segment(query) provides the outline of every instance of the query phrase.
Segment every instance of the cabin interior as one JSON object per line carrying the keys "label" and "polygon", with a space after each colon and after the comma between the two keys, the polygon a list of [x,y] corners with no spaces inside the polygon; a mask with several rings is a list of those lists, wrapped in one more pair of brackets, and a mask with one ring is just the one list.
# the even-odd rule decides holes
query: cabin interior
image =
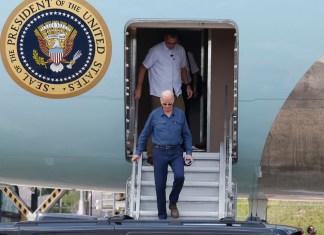
{"label": "cabin interior", "polygon": [[[198,145],[206,139],[206,148],[195,150],[210,152],[219,152],[220,144],[226,137],[224,135],[229,129],[233,128],[233,142],[237,143],[237,97],[238,75],[238,34],[236,26],[232,21],[161,21],[137,20],[129,22],[125,29],[125,126],[126,146],[127,156],[132,154],[137,137],[140,133],[150,112],[149,86],[147,76],[145,79],[142,91],[142,95],[139,101],[134,100],[134,92],[137,80],[137,71],[139,66],[142,62],[150,48],[163,40],[163,35],[166,28],[176,28],[181,39],[181,43],[187,51],[192,53],[200,69],[200,73],[203,79],[203,93],[200,97],[192,98],[191,104],[189,121],[193,140],[193,146]],[[230,117],[234,117],[234,123],[231,128],[229,123]]]}

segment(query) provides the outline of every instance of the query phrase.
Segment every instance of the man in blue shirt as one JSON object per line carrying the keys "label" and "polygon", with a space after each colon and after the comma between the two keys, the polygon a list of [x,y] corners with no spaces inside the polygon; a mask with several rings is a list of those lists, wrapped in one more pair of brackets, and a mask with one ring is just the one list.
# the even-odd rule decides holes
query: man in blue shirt
{"label": "man in blue shirt", "polygon": [[174,102],[174,95],[172,91],[168,90],[162,92],[160,100],[162,106],[152,111],[139,137],[136,151],[131,160],[136,161],[140,158],[149,137],[152,136],[152,140],[154,147],[153,151],[154,169],[154,175],[156,190],[158,214],[159,219],[167,219],[166,206],[166,185],[168,170],[168,165],[170,165],[174,174],[174,180],[172,190],[169,196],[169,208],[171,211],[171,216],[175,218],[179,217],[179,212],[176,205],[178,201],[180,193],[182,189],[184,181],[184,172],[183,151],[183,147],[186,153],[185,158],[189,160],[193,161],[192,154],[192,137],[183,111],[173,106]]}

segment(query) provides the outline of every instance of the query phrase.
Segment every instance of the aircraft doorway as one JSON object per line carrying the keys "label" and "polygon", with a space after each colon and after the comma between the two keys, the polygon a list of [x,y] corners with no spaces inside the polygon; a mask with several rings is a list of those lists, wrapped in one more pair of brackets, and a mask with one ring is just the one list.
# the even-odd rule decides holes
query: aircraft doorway
{"label": "aircraft doorway", "polygon": [[237,121],[233,128],[228,126],[230,117],[237,118],[237,61],[238,55],[237,44],[238,42],[236,29],[233,22],[215,22],[171,21],[164,22],[160,21],[137,21],[129,23],[126,28],[125,33],[125,84],[126,94],[125,98],[126,108],[126,136],[127,150],[128,154],[133,153],[133,144],[136,140],[137,135],[140,133],[151,110],[148,79],[146,74],[143,85],[141,97],[139,101],[134,101],[134,92],[137,80],[137,72],[140,65],[143,61],[150,48],[164,40],[162,39],[166,28],[173,28],[177,29],[182,44],[186,50],[192,53],[196,61],[203,79],[203,95],[192,98],[191,103],[189,122],[193,140],[193,145],[197,145],[206,139],[207,145],[203,151],[210,152],[219,152],[220,143],[224,140],[224,124],[229,129],[237,130]]}

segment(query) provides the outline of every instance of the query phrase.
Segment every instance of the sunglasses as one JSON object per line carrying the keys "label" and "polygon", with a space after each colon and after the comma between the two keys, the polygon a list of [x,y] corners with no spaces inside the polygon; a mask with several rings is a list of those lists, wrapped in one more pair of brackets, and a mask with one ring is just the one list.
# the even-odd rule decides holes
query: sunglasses
{"label": "sunglasses", "polygon": [[173,106],[173,103],[162,103],[163,106]]}

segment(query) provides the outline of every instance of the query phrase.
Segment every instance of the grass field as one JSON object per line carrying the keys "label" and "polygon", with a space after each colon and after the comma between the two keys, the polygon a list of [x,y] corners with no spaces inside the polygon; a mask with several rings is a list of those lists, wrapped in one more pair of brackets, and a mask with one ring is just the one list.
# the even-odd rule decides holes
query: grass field
{"label": "grass field", "polygon": [[[307,234],[306,230],[309,225],[313,225],[317,230],[317,234],[324,234],[324,202],[308,201],[297,201],[275,200],[269,200],[267,208],[267,222],[273,224],[278,224],[294,226],[304,229],[306,235]],[[249,213],[248,199],[238,199],[238,213],[237,220],[245,220]]]}

